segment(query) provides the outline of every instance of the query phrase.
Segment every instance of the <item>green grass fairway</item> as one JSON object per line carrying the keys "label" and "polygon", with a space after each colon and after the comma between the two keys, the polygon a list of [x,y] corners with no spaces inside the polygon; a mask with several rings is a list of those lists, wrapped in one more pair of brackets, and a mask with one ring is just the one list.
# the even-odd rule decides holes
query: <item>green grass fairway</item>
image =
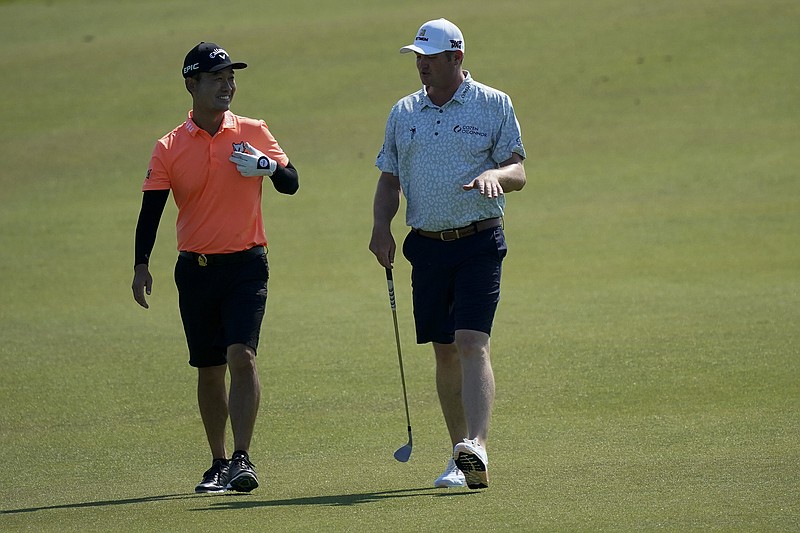
{"label": "green grass fairway", "polygon": [[[800,4],[795,0],[469,0],[229,2],[53,0],[0,1],[0,90],[0,450],[0,531],[398,531],[800,531]],[[368,250],[376,169],[374,165],[389,108],[419,85],[412,58],[398,54],[423,21],[445,15],[466,33],[466,66],[475,78],[512,95],[527,150],[528,187],[509,196],[504,294],[492,339],[497,398],[490,443],[491,488],[482,491],[432,489],[450,451],[435,392],[431,348],[414,344],[408,263],[398,258],[395,280],[414,440],[412,460],[400,465],[391,454],[408,439],[385,275]],[[155,279],[150,311],[138,308],[131,296],[133,237],[148,160],[155,140],[184,120],[191,103],[179,73],[185,52],[200,40],[218,42],[251,67],[239,73],[234,112],[265,119],[301,174],[301,189],[295,197],[264,193],[271,268],[270,296],[258,360],[264,396],[252,452],[263,486],[249,495],[197,496],[191,491],[209,462],[171,276],[175,258],[174,204],[165,212],[151,266]],[[405,235],[402,215],[394,227],[398,241]]]}

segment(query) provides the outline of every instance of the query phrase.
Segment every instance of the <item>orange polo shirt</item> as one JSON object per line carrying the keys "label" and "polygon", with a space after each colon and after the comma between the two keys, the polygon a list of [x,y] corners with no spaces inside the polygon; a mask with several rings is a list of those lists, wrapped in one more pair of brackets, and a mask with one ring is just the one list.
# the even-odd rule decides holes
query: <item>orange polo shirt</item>
{"label": "orange polo shirt", "polygon": [[142,190],[171,190],[178,209],[176,226],[178,250],[209,254],[237,252],[267,243],[261,207],[263,177],[242,177],[229,159],[235,145],[247,142],[285,167],[289,160],[263,121],[239,116],[227,111],[219,131],[213,137],[193,123],[191,111],[185,122],[157,141],[152,154],[148,172]]}

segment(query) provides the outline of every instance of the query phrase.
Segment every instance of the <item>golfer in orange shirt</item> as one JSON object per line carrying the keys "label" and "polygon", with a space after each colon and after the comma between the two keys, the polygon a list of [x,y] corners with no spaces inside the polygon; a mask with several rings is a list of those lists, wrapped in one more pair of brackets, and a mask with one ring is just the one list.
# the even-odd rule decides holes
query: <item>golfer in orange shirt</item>
{"label": "golfer in orange shirt", "polygon": [[[189,350],[189,364],[198,369],[197,398],[213,462],[195,488],[196,492],[252,491],[259,483],[249,451],[260,400],[260,385],[255,362],[260,330],[265,311],[269,271],[266,252],[267,243],[261,209],[263,176],[268,176],[279,193],[294,194],[298,188],[298,174],[264,122],[236,115],[229,110],[236,90],[234,70],[248,67],[245,63],[232,62],[227,52],[215,43],[202,42],[187,53],[182,72],[193,106],[186,121],[156,142],[143,188],[143,200],[136,229],[134,276],[132,286],[134,300],[147,309],[153,281],[147,265],[170,190],[178,209],[176,227],[179,254],[175,270],[181,316]],[[234,452],[229,458],[226,447],[226,430],[229,417],[234,440]],[[226,387],[226,373],[230,371],[230,391]]]}

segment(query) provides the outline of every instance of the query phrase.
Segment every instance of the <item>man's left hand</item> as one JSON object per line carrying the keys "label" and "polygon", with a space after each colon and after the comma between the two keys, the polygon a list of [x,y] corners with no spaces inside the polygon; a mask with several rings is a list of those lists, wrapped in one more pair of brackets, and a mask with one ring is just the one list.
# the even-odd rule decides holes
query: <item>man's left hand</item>
{"label": "man's left hand", "polygon": [[235,164],[240,174],[245,177],[266,176],[272,176],[277,167],[277,162],[269,158],[263,153],[246,142],[244,142],[245,151],[241,152],[233,152],[229,160]]}
{"label": "man's left hand", "polygon": [[504,190],[496,178],[482,174],[474,179],[469,183],[463,186],[463,190],[467,191],[472,190],[478,190],[480,194],[488,198],[496,198],[504,194]]}

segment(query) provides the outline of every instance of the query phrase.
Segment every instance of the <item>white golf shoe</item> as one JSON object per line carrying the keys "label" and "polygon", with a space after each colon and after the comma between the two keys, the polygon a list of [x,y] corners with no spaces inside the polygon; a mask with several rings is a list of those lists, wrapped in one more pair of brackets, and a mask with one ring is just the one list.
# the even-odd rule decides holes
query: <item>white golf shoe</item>
{"label": "white golf shoe", "polygon": [[488,457],[485,449],[476,439],[470,440],[465,438],[464,441],[457,444],[454,448],[453,458],[457,466],[463,473],[465,477],[467,485],[470,489],[479,489],[488,487]]}
{"label": "white golf shoe", "polygon": [[451,457],[448,462],[447,466],[443,473],[435,480],[434,487],[439,488],[464,487],[466,484],[465,476],[457,467],[453,458]]}

